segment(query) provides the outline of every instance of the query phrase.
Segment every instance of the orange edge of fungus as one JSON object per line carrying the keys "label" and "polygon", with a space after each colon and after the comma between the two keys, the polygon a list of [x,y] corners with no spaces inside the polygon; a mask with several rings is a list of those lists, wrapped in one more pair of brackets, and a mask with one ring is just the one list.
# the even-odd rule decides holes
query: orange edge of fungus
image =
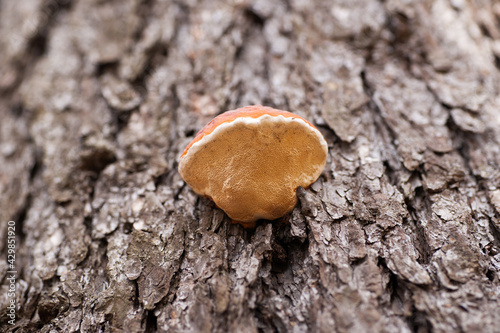
{"label": "orange edge of fungus", "polygon": [[255,105],[251,106],[248,106],[225,112],[216,117],[200,130],[192,141],[188,145],[180,157],[186,155],[191,146],[202,139],[205,136],[211,133],[220,125],[227,122],[230,122],[240,117],[258,118],[264,115],[269,115],[275,117],[280,115],[286,118],[299,118],[315,129],[317,129],[315,126],[305,119],[297,115],[290,112],[276,109],[260,105]]}

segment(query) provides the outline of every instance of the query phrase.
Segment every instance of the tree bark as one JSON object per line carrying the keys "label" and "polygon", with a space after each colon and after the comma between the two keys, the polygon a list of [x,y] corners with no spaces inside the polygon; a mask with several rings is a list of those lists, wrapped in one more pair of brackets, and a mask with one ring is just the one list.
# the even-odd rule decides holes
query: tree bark
{"label": "tree bark", "polygon": [[[0,0],[0,210],[1,288],[0,313],[2,331],[15,332],[499,332],[500,315],[500,3],[492,1],[427,0],[421,1],[233,0],[126,0],[114,1],[28,0],[18,1]],[[312,121],[330,144],[327,165],[320,179],[307,190],[298,189],[299,206],[279,221],[260,221],[254,230],[235,225],[208,200],[195,196],[176,171],[178,156],[200,128],[220,112],[251,104],[262,104],[294,112]],[[9,323],[9,303],[8,220],[15,222],[16,323]]]}

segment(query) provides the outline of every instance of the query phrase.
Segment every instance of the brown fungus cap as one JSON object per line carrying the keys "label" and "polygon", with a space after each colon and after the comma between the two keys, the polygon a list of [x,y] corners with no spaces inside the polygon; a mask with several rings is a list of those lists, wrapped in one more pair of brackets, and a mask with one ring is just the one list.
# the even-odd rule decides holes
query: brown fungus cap
{"label": "brown fungus cap", "polygon": [[308,121],[292,113],[262,106],[249,106],[235,110],[226,112],[215,118],[203,128],[186,148],[179,160],[179,173],[186,182],[197,194],[208,197],[232,219],[243,224],[251,224],[260,219],[277,219],[293,209],[297,201],[295,192],[298,186],[307,187],[317,180],[324,168],[328,150],[326,142],[320,132]]}

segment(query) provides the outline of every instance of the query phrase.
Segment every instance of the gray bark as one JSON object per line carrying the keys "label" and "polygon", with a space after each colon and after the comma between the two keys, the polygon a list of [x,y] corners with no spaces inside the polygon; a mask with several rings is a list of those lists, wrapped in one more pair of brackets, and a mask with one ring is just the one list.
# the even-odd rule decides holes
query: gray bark
{"label": "gray bark", "polygon": [[[12,332],[226,332],[499,332],[500,313],[500,3],[491,0],[471,1],[327,0],[237,1],[207,0],[172,1],[0,0],[0,235],[7,235],[7,220],[16,221],[17,317],[15,325],[7,324],[7,263],[0,261],[0,314],[2,329]],[[206,199],[197,198],[176,172],[177,158],[199,128],[220,112],[251,104],[262,104],[295,112],[315,123],[330,144],[326,170],[311,188],[297,191],[300,203],[291,214],[278,221],[261,221],[254,230],[235,225]],[[0,237],[1,256],[7,257],[7,236]]]}

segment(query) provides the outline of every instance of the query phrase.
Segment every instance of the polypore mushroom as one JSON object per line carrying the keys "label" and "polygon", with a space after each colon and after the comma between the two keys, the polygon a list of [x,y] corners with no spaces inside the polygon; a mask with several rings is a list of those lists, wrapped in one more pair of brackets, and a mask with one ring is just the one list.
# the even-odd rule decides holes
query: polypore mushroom
{"label": "polypore mushroom", "polygon": [[249,106],[226,112],[216,117],[203,128],[186,148],[180,158],[178,170],[181,176],[198,195],[208,197],[234,221],[247,226],[254,225],[258,219],[276,219],[291,211],[297,203],[295,190],[300,186],[306,188],[317,180],[324,168],[328,150],[326,142],[321,133],[308,121],[293,113],[262,106]]}

